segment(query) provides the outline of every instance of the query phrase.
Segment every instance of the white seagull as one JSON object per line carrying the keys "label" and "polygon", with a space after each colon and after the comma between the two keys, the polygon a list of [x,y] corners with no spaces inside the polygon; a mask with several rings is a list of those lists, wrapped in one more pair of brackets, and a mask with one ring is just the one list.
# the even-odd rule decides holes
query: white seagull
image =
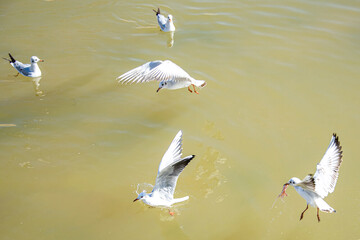
{"label": "white seagull", "polygon": [[167,18],[161,14],[160,15],[160,10],[159,7],[157,11],[153,9],[153,10],[156,14],[158,22],[158,23],[162,31],[167,32],[174,32],[175,30],[175,25],[174,27],[173,19],[172,15],[168,15],[168,17]]}
{"label": "white seagull", "polygon": [[[180,174],[183,170],[188,164],[196,155],[191,155],[181,159],[182,151],[182,131],[180,130],[177,134],[164,155],[159,166],[158,173],[156,178],[155,185],[151,193],[141,192],[138,196],[133,202],[140,200],[144,202],[145,204],[156,207],[157,206],[170,207],[172,204],[184,201],[189,199],[189,196],[174,199],[173,197],[177,181]],[[174,213],[168,212],[172,215]]]}
{"label": "white seagull", "polygon": [[18,72],[17,77],[19,73],[27,77],[40,77],[41,75],[41,71],[37,63],[40,62],[44,62],[44,60],[37,58],[39,57],[33,56],[30,59],[31,64],[24,64],[14,59],[10,53],[9,54],[10,59],[4,58],[3,59],[7,60]]}
{"label": "white seagull", "polygon": [[334,133],[331,140],[327,150],[324,155],[321,161],[317,165],[316,171],[314,175],[310,174],[306,176],[303,180],[295,177],[291,178],[288,182],[284,184],[283,191],[279,196],[281,197],[288,196],[285,192],[286,188],[290,185],[294,187],[297,192],[307,201],[307,206],[305,210],[301,213],[300,220],[302,219],[305,212],[308,208],[309,203],[312,207],[317,207],[317,214],[318,222],[320,222],[319,211],[320,210],[324,212],[331,213],[336,211],[323,200],[328,194],[333,192],[338,178],[340,165],[342,162],[342,148],[338,139],[338,136]]}
{"label": "white seagull", "polygon": [[194,86],[200,87],[204,87],[207,83],[203,80],[197,80],[193,78],[179,66],[169,60],[163,61],[159,60],[148,62],[138,67],[123,74],[117,78],[118,82],[125,83],[139,83],[148,82],[153,80],[160,81],[158,91],[163,88],[170,89],[176,89],[188,87],[189,92],[193,92],[190,88],[190,86],[193,86],[194,92],[198,94]]}

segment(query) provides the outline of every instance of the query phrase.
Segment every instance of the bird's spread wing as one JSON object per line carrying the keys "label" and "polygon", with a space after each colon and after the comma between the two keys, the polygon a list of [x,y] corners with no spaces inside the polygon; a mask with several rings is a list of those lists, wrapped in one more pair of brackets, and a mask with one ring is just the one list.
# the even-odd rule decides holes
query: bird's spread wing
{"label": "bird's spread wing", "polygon": [[179,81],[183,80],[190,79],[190,77],[184,70],[174,63],[169,60],[161,61],[155,61],[149,62],[145,64],[127,72],[117,78],[119,82],[126,83],[141,83],[150,81],[155,80],[159,81],[168,80],[175,80]]}
{"label": "bird's spread wing", "polygon": [[120,81],[118,82],[127,83],[141,83],[150,81],[156,79],[151,79],[148,77],[149,73],[163,63],[163,61],[158,60],[156,61],[148,62],[142,65],[123,74],[116,79]]}
{"label": "bird's spread wing", "polygon": [[326,152],[321,161],[317,165],[317,169],[314,175],[315,187],[315,192],[323,198],[334,191],[336,183],[338,178],[340,165],[342,161],[342,148],[336,134],[333,134],[331,141]]}
{"label": "bird's spread wing", "polygon": [[160,173],[160,172],[168,166],[177,161],[181,158],[182,152],[182,131],[180,130],[175,137],[167,150],[164,155],[160,163],[158,171],[158,176]]}
{"label": "bird's spread wing", "polygon": [[164,198],[172,201],[178,177],[183,170],[188,164],[195,156],[196,155],[191,155],[186,157],[175,162],[161,170],[158,174],[153,191],[153,196],[159,195],[157,197]]}

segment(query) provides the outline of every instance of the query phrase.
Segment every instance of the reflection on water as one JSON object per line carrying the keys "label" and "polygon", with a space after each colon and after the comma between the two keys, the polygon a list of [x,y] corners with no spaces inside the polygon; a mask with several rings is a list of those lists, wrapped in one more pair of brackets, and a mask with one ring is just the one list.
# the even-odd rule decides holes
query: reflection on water
{"label": "reflection on water", "polygon": [[168,41],[167,44],[168,42],[168,46],[169,48],[173,47],[174,43],[174,32],[170,32],[168,33],[169,35]]}
{"label": "reflection on water", "polygon": [[40,90],[40,83],[41,77],[36,77],[38,78],[32,78],[33,85],[34,87],[35,95],[38,96],[45,96],[42,90]]}

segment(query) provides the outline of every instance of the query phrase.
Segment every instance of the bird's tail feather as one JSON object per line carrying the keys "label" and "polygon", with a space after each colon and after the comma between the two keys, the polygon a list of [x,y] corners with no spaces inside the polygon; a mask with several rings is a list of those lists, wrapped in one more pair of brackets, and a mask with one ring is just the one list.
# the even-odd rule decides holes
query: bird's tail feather
{"label": "bird's tail feather", "polygon": [[189,196],[185,196],[187,197],[173,199],[173,203],[177,203],[185,201],[189,199]]}
{"label": "bird's tail feather", "polygon": [[206,85],[206,81],[202,80],[194,80],[194,85],[198,87],[205,87]]}
{"label": "bird's tail feather", "polygon": [[315,201],[315,202],[317,206],[321,211],[329,213],[335,212],[337,211],[330,206],[321,198],[317,198]]}

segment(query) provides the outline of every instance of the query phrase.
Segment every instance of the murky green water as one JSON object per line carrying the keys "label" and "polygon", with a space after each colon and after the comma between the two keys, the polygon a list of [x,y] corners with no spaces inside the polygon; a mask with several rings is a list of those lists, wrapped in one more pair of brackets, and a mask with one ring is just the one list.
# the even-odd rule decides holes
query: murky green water
{"label": "murky green water", "polygon": [[[15,78],[16,71],[4,60],[0,64],[0,239],[292,239],[359,239],[360,205],[359,163],[360,77],[360,3],[356,1],[309,1],[305,0],[279,1],[160,1],[156,2],[95,0],[91,1],[50,1],[21,0],[0,2],[0,53],[3,58],[10,51],[16,59],[27,63],[33,54],[46,60],[40,66],[44,76],[36,81],[20,76]],[[335,192],[324,199],[338,211],[334,214],[321,213],[321,222],[317,224],[315,208],[309,209],[301,223],[298,219],[307,203],[290,187],[288,197],[272,206],[284,183],[294,176],[301,178],[315,170],[328,145],[333,132],[338,133],[344,152],[344,160]],[[179,197],[190,195],[190,200],[175,207],[175,217],[171,217],[166,210],[145,207],[143,203],[133,203],[138,184],[154,183],[160,159],[179,129],[184,130],[183,155],[197,155],[180,177],[175,195]],[[186,89],[156,92],[157,82],[138,85],[118,85],[115,80],[117,76],[148,61],[171,59],[195,78],[207,80],[208,84],[198,95],[189,93]],[[169,34],[159,32],[152,9],[159,6],[166,13],[173,14],[176,29],[172,48]]]}

